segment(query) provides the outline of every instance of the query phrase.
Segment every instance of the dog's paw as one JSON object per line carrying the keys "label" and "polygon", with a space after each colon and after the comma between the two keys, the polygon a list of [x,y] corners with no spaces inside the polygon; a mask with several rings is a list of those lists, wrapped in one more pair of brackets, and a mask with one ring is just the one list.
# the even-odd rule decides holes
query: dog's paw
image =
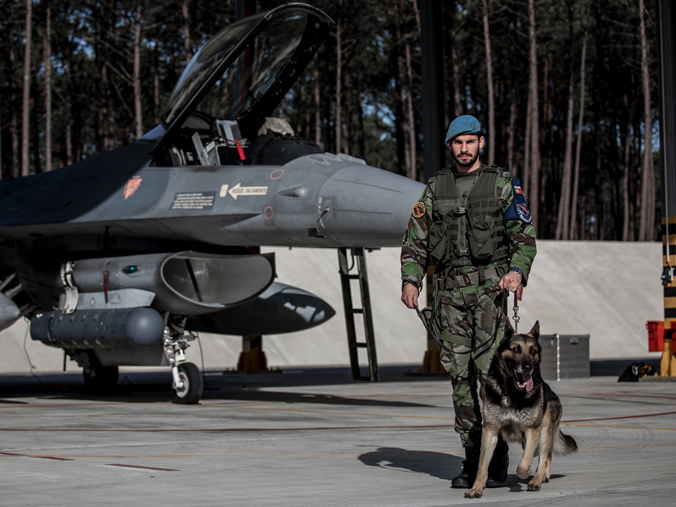
{"label": "dog's paw", "polygon": [[480,489],[474,488],[469,490],[464,494],[465,498],[480,498],[482,495],[482,490]]}
{"label": "dog's paw", "polygon": [[533,481],[532,481],[528,484],[527,489],[529,491],[539,491],[541,487],[541,483]]}
{"label": "dog's paw", "polygon": [[525,479],[529,477],[530,475],[530,467],[527,467],[519,465],[516,470],[517,476],[521,479]]}

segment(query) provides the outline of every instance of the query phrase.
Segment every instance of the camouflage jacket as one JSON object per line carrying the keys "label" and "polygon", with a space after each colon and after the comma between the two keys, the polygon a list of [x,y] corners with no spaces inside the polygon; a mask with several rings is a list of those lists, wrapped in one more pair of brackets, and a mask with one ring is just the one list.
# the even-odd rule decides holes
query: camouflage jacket
{"label": "camouflage jacket", "polygon": [[[503,172],[498,179],[497,195],[501,203],[510,250],[509,267],[519,267],[523,274],[522,284],[526,286],[532,264],[536,253],[535,230],[523,196],[519,180],[507,172]],[[431,177],[418,203],[414,206],[403,241],[401,256],[402,286],[410,282],[421,289],[423,279],[427,271],[428,261],[428,243],[434,207],[434,196],[435,178]],[[471,267],[461,268],[462,272],[472,271]]]}

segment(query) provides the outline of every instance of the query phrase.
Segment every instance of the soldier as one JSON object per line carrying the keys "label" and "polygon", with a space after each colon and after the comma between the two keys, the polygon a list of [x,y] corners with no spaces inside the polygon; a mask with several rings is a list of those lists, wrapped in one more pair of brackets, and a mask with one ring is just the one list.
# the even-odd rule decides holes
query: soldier
{"label": "soldier", "polygon": [[[403,289],[401,299],[408,308],[416,308],[428,264],[436,263],[434,278],[434,299],[431,328],[441,342],[441,361],[451,377],[455,415],[455,430],[460,436],[466,455],[461,473],[452,480],[452,488],[468,488],[474,483],[480,452],[482,424],[479,392],[495,351],[504,334],[508,291],[514,292],[521,284],[526,285],[533,260],[536,254],[535,235],[531,217],[518,179],[496,167],[482,164],[478,155],[485,142],[478,119],[465,114],[452,121],[446,134],[446,144],[451,150],[455,164],[438,172],[429,182],[420,199],[415,205],[404,236],[401,256]],[[501,485],[507,478],[509,446],[500,438],[489,468],[488,487]]]}

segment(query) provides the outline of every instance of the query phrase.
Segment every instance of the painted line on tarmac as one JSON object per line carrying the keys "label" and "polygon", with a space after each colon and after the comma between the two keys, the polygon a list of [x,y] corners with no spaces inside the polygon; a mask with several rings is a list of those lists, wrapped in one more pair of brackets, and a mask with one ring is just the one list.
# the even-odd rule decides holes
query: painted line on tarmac
{"label": "painted line on tarmac", "polygon": [[575,397],[583,397],[587,396],[592,397],[596,396],[607,397],[622,397],[643,398],[641,399],[648,398],[661,399],[676,400],[676,396],[656,395],[635,394],[629,393],[599,393],[591,392],[593,393],[583,392],[584,393],[562,395],[564,396]]}
{"label": "painted line on tarmac", "polygon": [[136,469],[149,470],[158,471],[177,472],[181,470],[174,469],[151,467],[135,465],[121,464],[108,464],[104,466],[120,467]]}
{"label": "painted line on tarmac", "polygon": [[581,424],[571,423],[567,423],[561,422],[561,426],[580,427],[598,428],[611,429],[626,429],[635,430],[658,431],[676,431],[676,428],[663,428],[641,427],[625,426],[603,425]]}
{"label": "painted line on tarmac", "polygon": [[83,403],[69,403],[47,404],[42,403],[40,404],[30,404],[30,403],[18,405],[19,404],[5,405],[0,405],[0,409],[36,408],[70,408],[74,407],[97,406],[122,405],[131,404],[131,402],[85,402]]}
{"label": "painted line on tarmac", "polygon": [[[208,408],[218,408],[248,410],[270,411],[281,412],[335,415],[378,417],[402,418],[425,419],[444,420],[455,421],[454,417],[425,416],[415,415],[387,414],[382,414],[328,411],[289,409],[284,409],[267,407],[233,406],[210,404],[203,404],[199,405]],[[561,424],[580,422],[587,422],[609,420],[629,419],[643,417],[653,417],[676,414],[676,411],[662,413],[622,416],[603,418],[582,419],[565,421],[561,421]]]}
{"label": "painted line on tarmac", "polygon": [[650,414],[644,414],[625,416],[620,416],[600,418],[581,419],[575,420],[571,420],[561,421],[561,424],[566,424],[580,422],[604,421],[609,420],[629,419],[638,418],[655,417],[668,415],[672,415],[676,414],[676,411],[671,411],[669,412],[658,413]]}
{"label": "painted line on tarmac", "polygon": [[[358,456],[366,454],[371,456],[376,455],[400,455],[411,454],[415,455],[424,454],[455,454],[462,455],[465,451],[461,448],[449,450],[409,451],[404,450],[391,452],[387,451],[374,451],[366,453],[362,452],[335,452],[313,453],[267,453],[245,454],[179,454],[157,455],[121,455],[117,454],[109,455],[64,454],[63,456],[70,459],[85,458],[108,459],[173,459],[196,458],[257,458],[314,457],[337,456]],[[631,445],[617,446],[606,446],[584,447],[579,448],[579,450],[607,450],[627,448],[648,448],[653,447],[676,446],[676,443],[667,443],[665,444]],[[520,454],[524,451],[520,449],[511,449],[510,452]]]}
{"label": "painted line on tarmac", "polygon": [[0,452],[0,456],[1,455],[12,457],[23,457],[43,459],[61,461],[73,461],[69,458],[50,456],[34,455],[23,454],[4,452]]}
{"label": "painted line on tarmac", "polygon": [[[502,496],[495,498],[487,498],[484,496],[478,499],[468,499],[464,498],[455,500],[433,503],[428,502],[422,503],[407,503],[407,507],[443,507],[453,505],[467,504],[478,505],[488,503],[505,503],[520,502],[526,499],[530,500],[543,499],[550,499],[585,496],[600,495],[637,492],[676,489],[676,485],[670,483],[669,485],[651,486],[641,486],[622,488],[613,488],[585,491],[579,491],[566,493],[562,492],[557,492],[549,493],[541,491],[536,493],[525,491],[520,491],[524,494],[515,498]],[[394,507],[398,507],[402,504],[390,504]]]}
{"label": "painted line on tarmac", "polygon": [[455,417],[426,416],[414,415],[390,414],[378,414],[372,413],[350,412],[330,411],[316,410],[286,409],[279,408],[267,407],[233,406],[210,404],[201,404],[206,408],[220,408],[246,410],[269,411],[278,412],[301,413],[325,415],[336,415],[359,416],[375,417],[396,418],[404,418],[432,420],[442,420],[455,421]]}
{"label": "painted line on tarmac", "polygon": [[98,428],[70,428],[66,429],[58,428],[0,428],[0,432],[47,432],[66,433],[70,432],[111,433],[188,433],[213,432],[217,433],[242,432],[274,432],[297,431],[351,430],[392,429],[424,429],[453,428],[454,425],[394,425],[392,426],[346,426],[324,427],[303,427],[281,428],[215,428],[193,429],[180,428],[174,429],[157,428],[153,429],[122,429],[118,428],[114,429]]}
{"label": "painted line on tarmac", "polygon": [[[201,432],[208,433],[250,432],[321,431],[388,429],[436,429],[451,428],[455,425],[445,424],[436,425],[389,425],[367,426],[333,426],[311,427],[271,428],[165,428],[146,429],[96,428],[0,428],[0,432],[43,432],[66,433],[73,432],[108,433],[197,433]],[[628,419],[638,417],[646,417],[676,414],[676,412],[620,417],[562,421],[560,425],[567,426],[620,429],[629,429],[659,431],[676,431],[676,428],[655,428],[620,426],[592,425],[578,424],[578,422],[590,422],[606,420]],[[273,410],[277,411],[328,414],[338,414],[355,416],[392,417],[455,420],[450,418],[415,416],[403,416],[380,414],[347,413],[312,411],[305,411],[259,408],[255,410]],[[239,407],[227,407],[231,408],[241,408]]]}

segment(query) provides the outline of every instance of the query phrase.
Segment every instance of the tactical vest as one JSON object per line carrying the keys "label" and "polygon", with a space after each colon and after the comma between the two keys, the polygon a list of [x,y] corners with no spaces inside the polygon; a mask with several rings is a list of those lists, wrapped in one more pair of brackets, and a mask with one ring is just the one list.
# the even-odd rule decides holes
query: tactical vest
{"label": "tactical vest", "polygon": [[497,196],[497,182],[502,170],[495,166],[486,166],[478,177],[465,202],[459,193],[453,173],[450,169],[443,169],[437,173],[434,194],[432,224],[430,232],[430,256],[440,264],[442,268],[493,264],[507,260],[509,253],[501,204]]}

